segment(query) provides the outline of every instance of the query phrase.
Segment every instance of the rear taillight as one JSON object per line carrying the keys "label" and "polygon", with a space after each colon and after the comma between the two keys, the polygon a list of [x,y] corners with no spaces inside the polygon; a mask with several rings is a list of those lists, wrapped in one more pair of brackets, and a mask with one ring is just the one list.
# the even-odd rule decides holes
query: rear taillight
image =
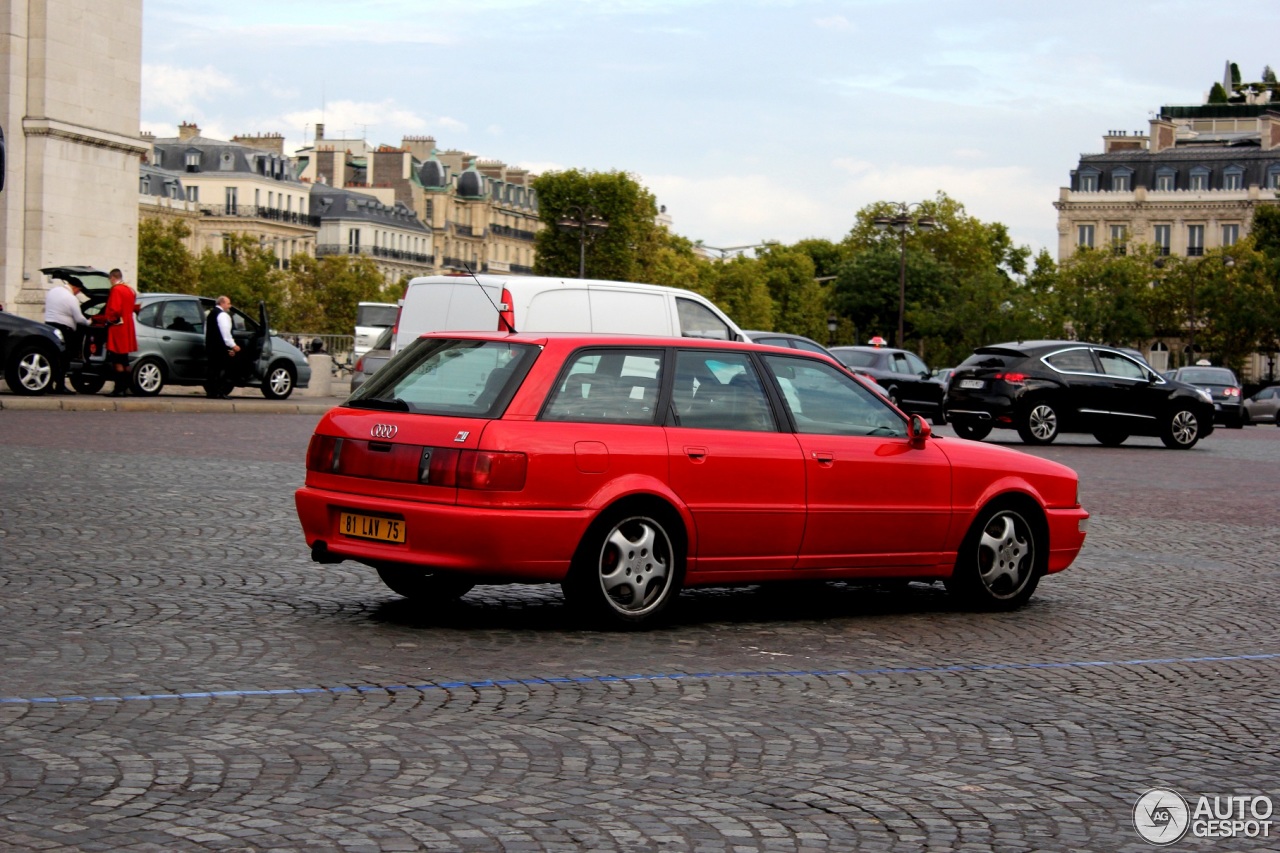
{"label": "rear taillight", "polygon": [[499,320],[497,330],[501,332],[515,332],[514,317],[514,311],[511,293],[507,288],[503,288],[500,299],[499,307]]}
{"label": "rear taillight", "polygon": [[489,451],[468,451],[459,452],[457,472],[458,486],[462,488],[481,490],[517,491],[523,488],[525,482],[527,467],[527,457],[524,453]]}
{"label": "rear taillight", "polygon": [[340,462],[343,440],[337,437],[314,434],[310,441],[307,454],[307,470],[328,473],[337,472]]}
{"label": "rear taillight", "polygon": [[356,362],[354,368],[354,372],[359,373],[364,373],[363,361],[364,363],[364,356],[361,356]]}
{"label": "rear taillight", "polygon": [[991,378],[994,380],[1000,380],[1010,384],[1024,384],[1028,378],[1028,375],[1024,373],[1012,372],[998,372]]}
{"label": "rear taillight", "polygon": [[1241,391],[1239,388],[1232,387],[1225,389],[1224,396],[1231,397],[1241,397]]}

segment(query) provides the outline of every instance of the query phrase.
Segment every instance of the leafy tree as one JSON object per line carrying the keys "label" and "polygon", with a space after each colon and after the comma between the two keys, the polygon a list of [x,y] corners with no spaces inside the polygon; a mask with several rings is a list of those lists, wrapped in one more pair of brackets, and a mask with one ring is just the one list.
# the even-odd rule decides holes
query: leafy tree
{"label": "leafy tree", "polygon": [[713,301],[743,329],[758,329],[769,330],[774,328],[774,307],[762,266],[757,260],[738,256],[733,259],[713,264],[714,278]]}
{"label": "leafy tree", "polygon": [[689,239],[673,234],[664,228],[659,228],[654,241],[654,250],[641,259],[640,270],[641,280],[648,283],[684,288],[698,292],[709,298],[713,298],[715,277],[709,261],[697,255],[693,250],[694,244]]}
{"label": "leafy tree", "polygon": [[[900,289],[900,254],[896,240],[859,252],[842,266],[833,284],[832,301],[837,313],[850,319],[858,343],[864,343],[876,334],[892,341],[896,336]],[[904,328],[908,341],[917,335],[914,320],[920,305],[938,306],[942,305],[941,284],[950,272],[929,253],[908,248],[906,254],[906,309],[904,317]]]}
{"label": "leafy tree", "polygon": [[1280,260],[1280,205],[1270,204],[1256,206],[1251,227],[1251,235],[1256,248],[1273,259]]}
{"label": "leafy tree", "polygon": [[1142,255],[1120,255],[1104,250],[1081,249],[1061,266],[1056,294],[1059,310],[1076,339],[1116,345],[1132,345],[1150,336],[1152,332],[1146,302],[1153,273],[1149,259]]}
{"label": "leafy tree", "polygon": [[158,217],[144,217],[139,224],[138,257],[138,286],[140,292],[194,293],[197,283],[195,276],[195,258],[187,248],[185,241],[191,234],[190,228],[180,220],[164,220]]}
{"label": "leafy tree", "polygon": [[1226,91],[1220,82],[1215,82],[1211,88],[1209,93],[1208,100],[1208,104],[1222,104],[1229,103],[1229,98]]}
{"label": "leafy tree", "polygon": [[1230,66],[1231,85],[1233,90],[1239,90],[1241,87],[1241,75],[1237,63],[1231,61]]}
{"label": "leafy tree", "polygon": [[837,274],[839,266],[847,259],[848,253],[844,245],[827,240],[815,238],[808,238],[797,242],[791,247],[806,254],[811,258],[814,268],[814,276],[819,279],[829,279]]}
{"label": "leafy tree", "polygon": [[319,258],[300,254],[293,258],[286,280],[287,301],[277,326],[319,334],[350,335],[354,327],[358,303],[362,301],[395,302],[403,291],[403,286],[387,285],[377,265],[369,257],[338,255]]}
{"label": "leafy tree", "polygon": [[760,265],[773,307],[773,330],[803,335],[823,342],[827,334],[827,290],[815,280],[815,270],[812,256],[796,247],[770,246],[762,251],[756,262]]}
{"label": "leafy tree", "polygon": [[1273,351],[1277,325],[1277,291],[1275,278],[1270,273],[1267,258],[1246,242],[1230,248],[1230,254],[1211,254],[1195,263],[1198,289],[1197,348],[1215,354],[1221,363],[1240,373],[1249,354],[1259,350]]}
{"label": "leafy tree", "polygon": [[225,237],[223,252],[207,249],[196,259],[195,268],[198,285],[194,292],[211,297],[225,295],[252,317],[260,300],[265,303],[275,325],[285,303],[285,291],[282,272],[276,268],[276,256],[258,243],[251,235],[236,234]]}
{"label": "leafy tree", "polygon": [[653,263],[652,257],[663,246],[664,240],[656,223],[657,207],[654,196],[631,176],[623,172],[587,172],[574,170],[541,174],[533,183],[539,199],[540,218],[546,226],[536,235],[534,272],[539,275],[577,277],[579,270],[581,232],[566,233],[557,228],[557,222],[565,218],[576,219],[580,212],[593,213],[607,221],[608,227],[588,241],[584,251],[587,277],[623,281],[641,281],[641,271]]}
{"label": "leafy tree", "polygon": [[1270,66],[1265,65],[1261,75],[1262,82],[1273,85],[1277,84],[1277,79],[1276,74]]}

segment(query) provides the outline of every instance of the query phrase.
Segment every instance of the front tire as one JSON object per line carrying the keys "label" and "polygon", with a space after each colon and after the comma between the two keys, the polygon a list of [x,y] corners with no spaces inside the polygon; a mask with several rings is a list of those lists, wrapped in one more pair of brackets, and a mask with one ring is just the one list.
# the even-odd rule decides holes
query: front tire
{"label": "front tire", "polygon": [[296,375],[293,367],[286,362],[278,362],[271,365],[261,387],[261,392],[266,399],[280,400],[287,399],[293,391],[296,383]]}
{"label": "front tire", "polygon": [[149,357],[140,360],[133,368],[132,375],[132,389],[137,396],[157,396],[165,384],[166,379],[164,365],[159,359]]}
{"label": "front tire", "polygon": [[1187,450],[1193,448],[1200,438],[1200,428],[1198,418],[1194,412],[1185,408],[1177,408],[1170,414],[1163,425],[1161,438],[1166,447],[1173,449]]}
{"label": "front tire", "polygon": [[388,568],[377,568],[378,574],[383,583],[394,592],[410,600],[424,603],[453,601],[463,596],[473,588],[475,584],[457,576],[404,567]]}
{"label": "front tire", "polygon": [[977,441],[980,441],[989,435],[992,430],[992,427],[980,424],[978,425],[959,423],[952,421],[950,425],[957,435],[961,438]]}
{"label": "front tire", "polygon": [[566,600],[590,619],[607,627],[631,629],[654,624],[678,595],[684,572],[684,531],[671,513],[644,508],[611,511],[593,523],[581,542],[569,574],[563,585]]}
{"label": "front tire", "polygon": [[1059,434],[1059,419],[1055,408],[1048,402],[1042,400],[1033,402],[1024,410],[1016,429],[1024,443],[1034,445],[1047,445],[1053,442]]}
{"label": "front tire", "polygon": [[1042,524],[1016,503],[995,503],[983,510],[962,543],[952,577],[944,581],[948,591],[968,606],[985,610],[1013,610],[1025,604],[1033,594],[1043,573],[1046,556],[1040,552],[1047,546],[1047,537],[1041,535]]}
{"label": "front tire", "polygon": [[55,383],[58,377],[56,355],[46,348],[37,344],[28,344],[17,348],[5,369],[5,380],[11,391],[18,395],[36,395],[46,393]]}

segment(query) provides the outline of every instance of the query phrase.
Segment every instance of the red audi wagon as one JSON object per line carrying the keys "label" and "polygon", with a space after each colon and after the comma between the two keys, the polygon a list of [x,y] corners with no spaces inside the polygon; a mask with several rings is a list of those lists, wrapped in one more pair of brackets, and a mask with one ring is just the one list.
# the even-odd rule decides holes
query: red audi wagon
{"label": "red audi wagon", "polygon": [[793,580],[940,580],[969,607],[1010,610],[1027,602],[1042,577],[1065,569],[1082,548],[1088,514],[1079,503],[1077,474],[1066,466],[1011,449],[934,435],[923,417],[905,415],[827,356],[756,344],[693,339],[579,334],[441,333],[419,337],[319,423],[308,450],[305,485],[295,493],[298,515],[314,560],[323,564],[351,560],[373,567],[390,590],[414,599],[453,599],[479,584],[559,582],[570,604],[611,627],[637,627],[659,620],[683,587]]}

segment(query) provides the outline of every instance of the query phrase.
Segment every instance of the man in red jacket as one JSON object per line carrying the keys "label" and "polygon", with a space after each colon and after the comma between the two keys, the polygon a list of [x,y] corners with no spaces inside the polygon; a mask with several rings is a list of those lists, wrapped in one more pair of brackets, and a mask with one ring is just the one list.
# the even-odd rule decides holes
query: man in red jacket
{"label": "man in red jacket", "polygon": [[122,271],[117,268],[110,270],[109,279],[112,285],[102,312],[98,316],[98,320],[107,324],[106,361],[113,366],[115,386],[110,396],[127,396],[130,382],[129,355],[138,348],[134,318],[137,309],[135,292],[123,279]]}

